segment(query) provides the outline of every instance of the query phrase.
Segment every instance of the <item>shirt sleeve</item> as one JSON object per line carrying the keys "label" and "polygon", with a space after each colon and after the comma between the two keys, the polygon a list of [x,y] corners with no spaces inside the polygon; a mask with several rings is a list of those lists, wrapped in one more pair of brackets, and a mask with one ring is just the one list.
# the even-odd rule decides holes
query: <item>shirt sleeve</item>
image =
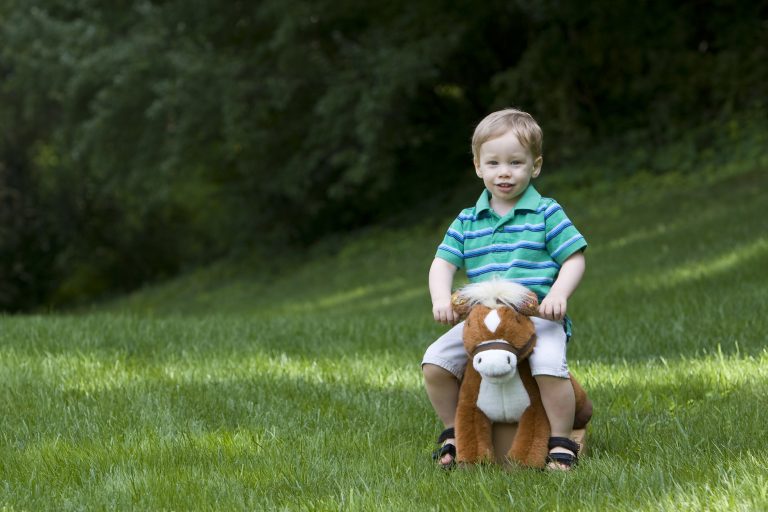
{"label": "shirt sleeve", "polygon": [[584,250],[587,246],[586,240],[569,219],[562,208],[557,202],[553,202],[545,211],[546,247],[551,257],[560,265],[573,254],[580,250]]}
{"label": "shirt sleeve", "polygon": [[448,229],[442,242],[438,247],[435,257],[440,258],[454,265],[460,269],[464,267],[464,238],[462,222],[457,217]]}

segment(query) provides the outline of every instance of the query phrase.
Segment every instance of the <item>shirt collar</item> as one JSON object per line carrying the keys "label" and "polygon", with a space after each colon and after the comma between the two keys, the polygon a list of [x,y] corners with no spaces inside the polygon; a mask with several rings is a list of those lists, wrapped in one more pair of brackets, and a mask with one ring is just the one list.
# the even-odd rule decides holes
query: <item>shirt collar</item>
{"label": "shirt collar", "polygon": [[[538,207],[541,197],[541,196],[531,183],[526,189],[520,197],[515,207],[510,213],[514,213],[515,211],[526,210],[535,211]],[[488,190],[484,189],[479,198],[476,204],[476,214],[480,214],[484,211],[491,211],[490,200],[491,196]]]}

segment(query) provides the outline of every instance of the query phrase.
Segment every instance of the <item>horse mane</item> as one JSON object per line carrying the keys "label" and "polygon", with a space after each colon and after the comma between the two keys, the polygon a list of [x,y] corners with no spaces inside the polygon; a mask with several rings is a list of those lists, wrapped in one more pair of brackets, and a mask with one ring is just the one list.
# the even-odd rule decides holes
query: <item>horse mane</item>
{"label": "horse mane", "polygon": [[504,306],[511,307],[518,310],[531,304],[532,291],[517,283],[507,280],[496,278],[486,281],[468,284],[460,289],[457,293],[466,300],[469,308],[479,304],[491,308],[498,308]]}

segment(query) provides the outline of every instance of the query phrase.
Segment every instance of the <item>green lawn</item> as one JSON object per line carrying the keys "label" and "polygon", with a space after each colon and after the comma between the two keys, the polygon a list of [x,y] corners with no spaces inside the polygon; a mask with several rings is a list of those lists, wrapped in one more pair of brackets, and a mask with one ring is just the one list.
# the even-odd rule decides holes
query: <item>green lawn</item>
{"label": "green lawn", "polygon": [[[3,317],[0,332],[0,367],[3,401],[0,505],[5,510],[501,510],[768,510],[768,451],[763,442],[768,401],[768,293],[768,222],[764,214],[767,179],[763,161],[758,168],[652,178],[646,176],[556,196],[589,239],[587,278],[570,304],[576,333],[569,350],[570,365],[594,400],[595,415],[588,434],[589,452],[575,472],[566,475],[488,467],[445,473],[433,467],[429,455],[440,427],[422,389],[418,362],[426,345],[443,331],[431,319],[425,272],[448,219],[395,230],[371,230],[334,255],[322,247],[278,261],[224,263],[79,314]],[[382,242],[389,244],[386,252],[373,251]]]}

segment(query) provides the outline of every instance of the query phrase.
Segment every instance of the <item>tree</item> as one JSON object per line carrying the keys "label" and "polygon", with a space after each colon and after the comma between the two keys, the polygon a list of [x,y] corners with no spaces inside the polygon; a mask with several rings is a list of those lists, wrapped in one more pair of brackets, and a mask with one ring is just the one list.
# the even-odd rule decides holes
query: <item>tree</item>
{"label": "tree", "polygon": [[[11,309],[45,303],[66,303],[124,290],[254,246],[276,247],[271,252],[303,246],[326,235],[378,222],[408,222],[415,209],[432,210],[469,171],[469,140],[474,124],[491,109],[514,105],[531,111],[545,128],[545,152],[549,169],[601,142],[654,144],[709,119],[745,109],[766,109],[766,2],[571,2],[445,2],[286,0],[243,2],[124,0],[107,4],[93,0],[6,0],[0,4],[0,91],[3,137],[0,141],[0,167],[3,171],[6,222],[0,254],[22,254],[17,247],[36,247],[33,300],[11,293],[1,307]],[[18,257],[0,262],[7,276]]]}

